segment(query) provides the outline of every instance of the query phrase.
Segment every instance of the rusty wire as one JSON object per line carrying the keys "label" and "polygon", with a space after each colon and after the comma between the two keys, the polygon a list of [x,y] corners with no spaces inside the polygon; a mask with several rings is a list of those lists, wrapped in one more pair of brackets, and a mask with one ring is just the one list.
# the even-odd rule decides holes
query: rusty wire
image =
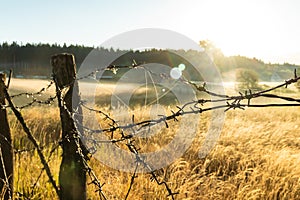
{"label": "rusty wire", "polygon": [[[269,93],[279,88],[287,87],[293,83],[296,83],[300,79],[295,70],[294,77],[288,80],[283,83],[271,88],[257,92],[253,92],[250,90],[245,91],[244,93],[240,92],[239,95],[232,96],[215,93],[206,89],[206,84],[200,86],[194,83],[185,80],[186,82],[196,88],[197,91],[203,92],[211,96],[217,97],[217,99],[199,99],[188,102],[181,106],[177,106],[177,111],[171,111],[172,114],[165,116],[160,116],[156,119],[135,122],[132,119],[132,123],[123,125],[118,123],[115,119],[101,110],[88,107],[83,101],[79,102],[82,107],[92,112],[100,114],[104,116],[104,120],[109,120],[108,124],[109,128],[93,130],[75,121],[76,127],[81,126],[87,133],[112,133],[112,136],[110,140],[94,141],[95,144],[103,142],[116,144],[124,141],[129,151],[135,155],[136,161],[136,166],[131,178],[125,197],[127,199],[133,186],[135,180],[138,167],[144,167],[150,171],[151,179],[155,181],[158,185],[164,185],[169,197],[174,199],[177,192],[173,192],[166,181],[160,181],[157,175],[150,165],[146,163],[139,153],[139,149],[134,143],[134,133],[144,128],[149,128],[163,122],[168,129],[168,120],[179,121],[180,116],[192,114],[200,114],[211,110],[224,109],[227,111],[233,109],[244,109],[247,107],[272,107],[295,106],[300,106],[300,99],[272,94]],[[34,93],[27,93],[27,92],[9,96],[8,92],[6,93],[6,97],[9,102],[8,106],[2,105],[3,110],[10,107],[18,118],[22,119],[23,118],[21,114],[17,109],[21,109],[33,106],[35,104],[43,104],[48,105],[54,102],[57,97],[56,95],[43,101],[37,100],[34,96],[43,94],[46,91],[55,83],[52,80],[47,86]],[[96,191],[101,199],[107,199],[103,192],[102,188],[104,184],[101,184],[93,169],[89,165],[85,155],[83,155],[80,143],[79,142],[80,138],[74,138],[77,143],[78,149],[84,163],[85,169],[92,180],[90,184],[94,184],[98,188]],[[44,167],[40,174],[45,170],[53,187],[58,194],[59,190],[52,177],[48,163],[52,154],[51,152],[47,162],[45,158],[43,158],[40,145],[35,145],[34,149],[15,150],[15,152],[21,152],[25,151],[38,150],[40,156]],[[261,97],[275,99],[280,99],[286,102],[291,102],[293,103],[252,104],[252,100]],[[33,100],[25,105],[21,106],[14,106],[11,100],[13,98],[19,97],[24,95],[33,97]],[[76,79],[77,80],[81,80],[90,77],[94,77],[99,70],[95,70],[87,75]],[[103,70],[109,70],[116,72],[125,66],[114,66],[112,65]],[[212,102],[225,102],[221,105],[217,106],[203,106]],[[30,132],[24,120],[20,121],[26,133]],[[113,133],[119,129],[120,137],[117,138],[113,137]],[[138,65],[133,65],[126,68],[132,68],[143,67]],[[129,130],[130,134],[125,134],[125,130]],[[75,113],[69,113],[71,118]],[[29,133],[28,137],[32,138]],[[65,137],[60,140],[66,139]],[[31,193],[33,193],[33,188]]]}
{"label": "rusty wire", "polygon": [[45,170],[50,182],[58,195],[59,195],[59,189],[54,179],[47,161],[46,160],[41,148],[37,141],[28,127],[22,115],[18,110],[12,101],[9,94],[7,90],[7,88],[4,89],[4,94],[9,106],[12,110],[17,119],[20,123],[21,124],[23,129],[31,143],[33,144],[37,152],[43,166]]}
{"label": "rusty wire", "polygon": [[[221,109],[225,109],[225,112],[232,109],[245,109],[245,107],[269,107],[300,106],[300,100],[292,97],[286,97],[267,93],[282,87],[286,87],[291,84],[296,82],[300,79],[295,72],[294,77],[277,86],[258,92],[254,93],[250,90],[244,93],[240,93],[236,96],[231,96],[215,93],[206,89],[205,85],[199,86],[193,83],[189,82],[188,83],[195,87],[199,91],[218,98],[220,99],[200,99],[191,101],[186,103],[181,107],[177,106],[177,111],[171,111],[172,114],[165,116],[161,116],[156,119],[146,120],[138,122],[133,122],[130,124],[121,125],[114,119],[103,111],[88,107],[82,100],[81,105],[89,111],[104,115],[104,120],[108,119],[110,123],[108,128],[93,130],[85,126],[81,125],[84,130],[90,133],[106,133],[104,132],[112,133],[112,136],[110,140],[98,140],[92,139],[93,144],[102,143],[110,143],[114,144],[125,141],[128,148],[136,157],[136,167],[131,179],[131,181],[125,198],[126,200],[136,177],[136,173],[137,167],[141,164],[151,172],[152,180],[155,180],[158,185],[164,185],[169,195],[173,199],[175,199],[174,195],[178,193],[172,191],[166,181],[159,182],[158,178],[152,169],[142,158],[139,154],[138,149],[133,142],[134,133],[146,127],[151,127],[160,123],[164,123],[167,129],[169,126],[167,122],[171,120],[178,121],[179,116],[194,114],[200,114],[207,111]],[[260,104],[251,104],[251,100],[261,97],[276,99],[279,99],[290,102],[294,102],[296,103]],[[223,105],[204,107],[204,104],[214,102],[224,102]],[[113,138],[113,133],[118,130],[120,131],[120,138]],[[130,130],[131,134],[124,134],[125,130]],[[246,99],[248,103],[241,103]],[[134,115],[132,117],[134,120]]]}
{"label": "rusty wire", "polygon": [[27,97],[31,96],[34,97],[32,96],[40,95],[47,91],[50,87],[54,85],[54,82],[55,81],[51,80],[48,85],[40,89],[39,91],[31,93],[29,92],[24,92],[17,94],[9,96],[11,97],[11,99],[22,96],[29,96]]}

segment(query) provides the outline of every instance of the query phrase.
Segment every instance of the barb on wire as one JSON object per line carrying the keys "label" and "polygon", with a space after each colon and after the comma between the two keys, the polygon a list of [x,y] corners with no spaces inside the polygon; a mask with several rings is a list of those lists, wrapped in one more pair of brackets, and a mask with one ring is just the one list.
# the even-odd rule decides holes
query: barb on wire
{"label": "barb on wire", "polygon": [[[126,145],[129,151],[135,155],[136,163],[136,167],[131,179],[130,185],[125,197],[125,199],[127,199],[134,183],[134,181],[136,177],[136,172],[139,165],[140,164],[145,168],[151,172],[152,179],[155,180],[158,185],[164,185],[167,191],[169,196],[173,199],[175,199],[175,194],[177,194],[176,192],[172,192],[166,181],[159,182],[159,181],[151,166],[145,162],[145,161],[141,156],[138,149],[133,142],[133,136],[132,134],[126,135],[124,131],[128,129],[135,131],[132,129],[135,125],[131,125],[123,126],[117,124],[119,123],[107,114],[100,110],[95,109],[87,107],[82,101],[81,104],[85,108],[90,111],[94,111],[95,112],[103,115],[106,119],[110,119],[112,123],[110,128],[102,130],[100,131],[103,132],[111,132],[111,133],[117,130],[121,130],[120,131],[121,138],[117,139],[111,138],[111,140],[103,141],[104,142],[110,142],[114,144],[121,142],[126,141]],[[92,141],[97,144],[100,141]],[[148,121],[150,120],[144,122],[148,124],[151,121]],[[84,126],[85,130],[89,130],[86,126],[85,128]],[[164,122],[166,119],[164,116],[163,118]],[[143,123],[138,124],[143,126]]]}
{"label": "barb on wire", "polygon": [[[87,157],[83,152],[80,142],[80,138],[73,138],[75,142],[77,147],[77,151],[75,151],[79,154],[84,165],[84,167],[87,173],[91,180],[91,184],[95,185],[97,188],[98,189],[94,192],[98,192],[99,196],[100,199],[107,200],[106,196],[103,191],[102,189],[105,183],[101,184],[100,181],[97,176],[93,169],[92,169],[88,163],[87,158]],[[68,112],[67,113],[71,116],[71,113]],[[75,128],[78,130],[76,126],[76,124],[75,123]],[[70,139],[69,137],[68,139]]]}
{"label": "barb on wire", "polygon": [[[84,129],[86,131],[90,133],[112,133],[119,130],[120,134],[118,138],[113,137],[109,140],[98,140],[92,139],[93,143],[96,144],[100,142],[103,143],[105,142],[114,144],[125,141],[129,151],[135,155],[137,164],[136,165],[135,171],[132,176],[128,191],[127,191],[125,199],[127,198],[135,180],[137,168],[140,164],[151,171],[152,180],[155,180],[158,185],[164,185],[169,194],[174,200],[174,195],[178,193],[173,192],[165,181],[160,182],[151,167],[143,159],[139,154],[138,149],[133,142],[134,134],[142,129],[146,127],[151,127],[160,123],[164,123],[167,129],[169,126],[167,122],[171,120],[178,121],[178,117],[191,114],[200,114],[204,112],[220,109],[224,109],[225,112],[232,109],[244,109],[247,107],[265,107],[288,106],[300,106],[300,100],[295,98],[281,96],[268,93],[279,88],[284,87],[296,82],[300,79],[295,73],[295,77],[276,86],[265,90],[254,93],[250,90],[244,93],[239,93],[239,95],[233,96],[226,95],[215,93],[206,89],[206,85],[199,86],[191,82],[187,82],[194,86],[198,90],[212,96],[217,97],[216,99],[200,99],[188,102],[181,106],[177,106],[178,111],[171,111],[171,114],[166,116],[162,115],[155,119],[140,121],[136,121],[132,115],[132,123],[123,125],[118,123],[117,121],[103,111],[88,107],[84,102],[81,102],[82,107],[90,111],[98,113],[104,116],[104,119],[109,119],[111,123],[108,128],[93,130],[81,125]],[[275,99],[279,99],[290,102],[294,102],[295,103],[259,104],[251,104],[251,100],[259,97],[262,97]],[[215,106],[210,104],[205,106],[208,103],[213,103],[215,102],[224,102],[224,104]],[[247,103],[241,103],[246,99]],[[125,134],[126,129],[130,133]]]}
{"label": "barb on wire", "polygon": [[48,99],[44,100],[39,100],[35,98],[32,98],[34,99],[30,102],[28,102],[28,103],[21,106],[16,106],[17,109],[21,110],[25,108],[33,106],[34,104],[45,105],[51,105],[53,102],[54,104],[54,102],[56,98],[56,96],[51,97],[51,95]]}
{"label": "barb on wire", "polygon": [[[49,82],[49,84],[45,87],[41,88],[39,91],[35,92],[24,92],[17,94],[9,96],[11,97],[9,98],[13,99],[18,97],[27,96],[27,98],[30,98],[31,96],[32,100],[31,101],[26,103],[26,104],[18,106],[15,107],[20,110],[21,110],[25,108],[30,107],[36,104],[45,105],[51,105],[51,103],[53,103],[56,98],[56,94],[55,96],[51,96],[44,100],[40,100],[35,96],[40,96],[45,92],[52,86],[54,85],[54,81],[53,80]],[[4,105],[6,106],[2,106],[2,109],[5,109],[10,106]],[[8,89],[10,82],[10,78],[6,87]],[[10,75],[11,77],[11,72]]]}
{"label": "barb on wire", "polygon": [[[102,188],[104,185],[105,184],[101,184],[100,181],[97,176],[93,169],[90,166],[87,161],[88,157],[86,154],[85,150],[82,145],[79,137],[77,137],[73,134],[72,138],[69,138],[68,134],[67,136],[66,134],[66,138],[62,138],[62,141],[66,140],[70,140],[72,139],[75,143],[77,148],[76,153],[78,153],[80,157],[86,171],[91,180],[92,180],[90,184],[96,185],[97,189],[95,192],[98,192],[100,200],[101,199],[107,200],[106,196],[103,191]],[[60,98],[58,99],[59,103],[59,106],[65,110],[68,118],[72,119],[75,121],[74,126],[75,129],[78,133],[80,136],[80,132],[77,126],[77,123],[75,122],[78,122],[75,116],[75,114],[79,114],[77,113],[71,113],[64,102],[63,102],[62,98]]]}
{"label": "barb on wire", "polygon": [[81,101],[80,104],[83,107],[88,110],[92,112],[95,112],[101,114],[105,117],[104,120],[108,120],[107,119],[109,120],[114,124],[117,122],[107,114],[104,112],[103,111],[94,109],[87,106],[84,102],[85,101]]}
{"label": "barb on wire", "polygon": [[[110,125],[110,127],[102,129],[93,130],[86,127],[84,127],[85,130],[91,133],[95,133],[112,132],[118,130],[131,130],[136,127],[135,131],[139,131],[144,128],[146,127],[150,127],[156,125],[156,124],[165,123],[165,124],[168,129],[168,125],[167,122],[171,120],[178,121],[177,117],[189,114],[199,114],[204,112],[223,108],[230,107],[230,105],[223,105],[210,107],[206,108],[202,108],[197,106],[200,101],[202,105],[207,102],[212,102],[214,101],[200,99],[200,100],[188,102],[181,107],[177,106],[178,110],[176,112],[172,111],[170,115],[165,116],[163,115],[159,115],[159,118],[155,119],[141,121],[130,124],[123,125],[119,125],[116,121],[117,120],[113,120],[114,123]],[[103,112],[105,116],[109,116],[102,111],[87,107],[89,106],[84,105],[84,108],[88,109],[88,110],[103,114]],[[134,135],[127,135],[122,139],[128,139]],[[114,144],[117,141],[113,140]],[[113,118],[109,117],[107,118],[111,119]]]}
{"label": "barb on wire", "polygon": [[89,165],[85,155],[83,154],[79,140],[79,138],[75,139],[76,144],[78,149],[77,150],[83,162],[85,169],[87,172],[91,180],[91,184],[95,185],[97,188],[98,189],[94,192],[98,192],[100,199],[102,199],[107,200],[106,196],[103,191],[102,189],[105,184],[106,183],[101,184],[100,181],[97,176],[93,169]]}
{"label": "barb on wire", "polygon": [[[153,74],[151,75],[156,75],[160,77],[164,77],[165,75],[160,73],[158,74],[153,72],[149,69],[145,67],[144,67],[142,63],[137,63],[133,58],[132,63],[132,64],[128,66],[129,65],[110,65],[106,67],[102,68],[97,68],[85,75],[80,77],[76,78],[77,81],[89,78],[95,78],[96,74],[100,72],[109,71],[110,71],[115,74],[117,74],[120,69],[143,69],[147,71],[147,72]],[[66,86],[68,86],[74,83],[75,80],[68,85]]]}
{"label": "barb on wire", "polygon": [[[117,121],[113,119],[107,114],[102,111],[90,108],[88,106],[84,105],[83,107],[90,111],[93,111],[99,113],[103,115],[112,121],[113,123],[110,128],[102,131],[105,132],[112,132],[118,130],[120,130],[121,138],[119,139],[113,139],[103,142],[110,142],[114,144],[118,143],[119,142],[126,141],[126,145],[129,151],[135,155],[136,163],[136,167],[131,179],[130,185],[125,197],[125,199],[127,199],[132,188],[134,181],[136,177],[136,172],[139,165],[140,164],[145,168],[150,171],[150,173],[152,177],[151,179],[157,181],[155,182],[159,185],[164,185],[168,193],[167,197],[168,196],[169,196],[173,199],[175,199],[175,195],[179,193],[175,192],[172,192],[172,191],[167,182],[163,181],[160,182],[154,171],[151,166],[147,163],[146,162],[139,153],[139,151],[135,144],[133,142],[133,136],[132,134],[126,135],[124,132],[125,129],[129,129],[132,130],[132,128],[136,125],[130,125],[124,126],[118,125]],[[164,122],[166,121],[166,117],[162,117]],[[144,122],[147,124],[149,124],[150,120]],[[144,123],[140,123],[139,125],[144,125]],[[99,141],[93,141],[97,143]],[[87,129],[89,128],[84,127]],[[83,104],[82,102],[81,105]]]}
{"label": "barb on wire", "polygon": [[44,167],[50,182],[55,190],[57,195],[59,196],[59,188],[58,188],[51,172],[50,168],[40,147],[38,143],[32,134],[25,121],[22,115],[14,105],[10,96],[6,88],[4,90],[4,94],[7,101],[14,114],[17,118],[21,125],[22,125],[23,129],[27,135],[28,138],[32,143],[35,147],[42,163]]}
{"label": "barb on wire", "polygon": [[[109,143],[117,145],[123,141],[127,148],[135,156],[136,166],[134,171],[127,191],[125,197],[127,199],[134,184],[137,174],[138,167],[143,167],[150,171],[151,180],[156,182],[156,184],[164,186],[170,198],[175,199],[177,192],[173,192],[167,181],[163,180],[161,182],[159,177],[153,169],[144,159],[140,154],[137,146],[134,141],[134,137],[138,132],[162,123],[169,129],[169,121],[179,121],[181,116],[185,115],[200,114],[204,112],[221,109],[225,111],[236,109],[244,109],[248,107],[271,107],[294,106],[300,106],[300,99],[272,94],[269,93],[281,87],[287,87],[293,83],[298,82],[300,78],[294,70],[294,77],[288,80],[283,83],[271,88],[257,92],[253,92],[249,90],[234,96],[219,94],[207,89],[205,84],[200,86],[190,81],[184,80],[187,83],[193,86],[199,91],[218,98],[214,99],[197,99],[186,103],[181,106],[177,106],[175,110],[171,110],[171,114],[167,115],[158,115],[156,119],[137,121],[133,115],[131,124],[121,124],[110,115],[100,110],[87,106],[84,101],[79,102],[81,106],[88,111],[97,113],[102,115],[104,119],[109,121],[108,126],[102,129],[91,129],[76,121],[75,113],[68,112],[69,117],[73,118],[76,129],[80,128],[89,133],[111,133],[111,138],[108,140],[87,139],[92,141],[95,146],[98,143]],[[32,188],[31,194],[32,194],[44,170],[45,170],[54,189],[59,197],[59,190],[52,176],[48,163],[52,154],[55,150],[51,151],[47,161],[42,152],[42,147],[40,147],[28,128],[21,114],[18,110],[37,104],[51,104],[57,97],[56,95],[45,100],[39,100],[34,96],[40,95],[49,89],[55,83],[52,80],[47,86],[34,93],[28,93],[26,92],[10,96],[6,89],[5,93],[8,104],[20,122],[28,137],[34,145],[34,149],[15,150],[15,152],[20,152],[33,150],[37,150],[39,156],[44,167],[41,172]],[[95,185],[101,199],[107,199],[102,189],[104,184],[101,184],[95,172],[90,166],[84,153],[78,138],[73,138],[78,146],[77,151],[81,157],[85,168],[91,180],[91,184]],[[84,76],[78,78],[73,81],[82,80],[86,78],[93,77],[100,71],[109,70],[115,73],[120,69],[127,68],[127,69],[136,68],[146,69],[149,73],[161,76],[161,74],[157,74],[139,64],[137,64],[134,60],[132,66],[119,66],[111,65],[104,69],[98,69]],[[252,104],[251,100],[260,97],[275,99],[279,99],[289,103]],[[24,95],[33,97],[32,101],[22,106],[15,106],[11,99]],[[223,105],[212,105],[216,102],[223,102]],[[63,102],[59,99],[60,103],[65,106]],[[71,138],[64,138],[61,140],[67,140]],[[75,82],[73,82],[68,85],[69,86]],[[116,132],[120,134],[113,134]]]}
{"label": "barb on wire", "polygon": [[53,80],[45,87],[44,87],[38,91],[33,93],[25,92],[9,96],[11,97],[11,99],[22,96],[26,96],[31,97],[29,96],[33,97],[37,95],[40,95],[45,92],[52,86],[54,85],[54,81]]}
{"label": "barb on wire", "polygon": [[86,169],[91,180],[92,180],[90,184],[94,184],[97,188],[98,189],[94,192],[98,192],[100,199],[102,199],[107,200],[107,199],[102,189],[105,184],[106,183],[101,184],[100,181],[97,176],[93,170],[89,165],[86,159],[82,156],[83,162],[84,160],[85,169]]}
{"label": "barb on wire", "polygon": [[203,92],[209,95],[221,98],[223,98],[218,100],[219,101],[227,101],[231,100],[240,101],[247,99],[248,100],[248,104],[250,104],[250,100],[255,98],[262,97],[275,98],[279,98],[288,101],[292,101],[299,102],[299,99],[296,99],[288,97],[282,97],[272,94],[265,94],[267,93],[283,87],[287,88],[290,85],[300,80],[300,77],[297,76],[297,73],[295,68],[294,73],[294,77],[288,80],[287,80],[283,83],[275,86],[268,89],[263,90],[258,92],[252,93],[252,91],[251,90],[247,91],[245,91],[245,94],[239,92],[240,95],[234,96],[232,96],[220,94],[215,93],[206,89],[206,85],[204,82],[203,86],[200,86],[190,81],[187,81],[187,84],[188,83],[195,87],[198,91]]}
{"label": "barb on wire", "polygon": [[[164,185],[164,186],[168,193],[167,197],[171,197],[172,199],[173,200],[175,199],[175,195],[180,194],[177,192],[172,192],[172,189],[171,189],[166,181],[159,181],[157,176],[151,166],[145,162],[143,158],[140,156],[136,146],[132,143],[132,139],[131,141],[130,139],[127,145],[130,151],[135,154],[137,163],[141,163],[144,167],[150,171],[151,176],[151,180],[155,180],[155,182],[159,185]],[[133,183],[135,176],[136,176],[135,173],[132,176],[132,180],[129,188],[130,190]],[[128,190],[127,194],[129,192]],[[137,171],[137,168],[136,169]]]}

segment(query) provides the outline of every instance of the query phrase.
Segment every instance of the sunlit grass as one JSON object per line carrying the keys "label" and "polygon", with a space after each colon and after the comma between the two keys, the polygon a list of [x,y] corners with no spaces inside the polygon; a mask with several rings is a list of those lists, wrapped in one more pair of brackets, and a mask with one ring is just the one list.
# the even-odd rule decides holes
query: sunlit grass
{"label": "sunlit grass", "polygon": [[[233,110],[226,113],[226,120],[216,147],[208,154],[206,158],[200,159],[198,154],[210,122],[210,113],[204,113],[201,117],[197,135],[191,146],[183,156],[159,172],[160,176],[169,183],[173,191],[178,192],[177,199],[300,199],[300,139],[299,135],[300,119],[300,108],[254,108],[245,110]],[[36,183],[37,178],[42,170],[42,166],[37,155],[36,151],[15,154],[15,191],[19,193],[20,198],[27,199],[20,194],[33,199],[57,199],[56,195],[44,171]],[[30,128],[42,146],[46,145],[43,151],[48,159],[50,151],[56,143],[60,130],[60,125],[58,108],[44,106],[25,109],[22,112]],[[132,174],[115,170],[102,164],[96,159],[92,157],[90,164],[104,185],[103,190],[109,199],[124,199]],[[149,174],[138,174],[128,199],[166,199],[167,192],[164,188],[151,181]],[[146,142],[142,139],[137,139],[137,144],[141,146],[141,151],[149,152],[161,148],[171,140],[178,127],[177,122],[170,122],[170,128],[161,128],[159,133],[153,136]],[[22,149],[31,147],[19,124],[11,114],[9,118],[13,136],[15,148]],[[61,150],[60,148],[52,154],[49,164],[56,181],[58,178]],[[88,184],[88,199],[99,199],[94,186]],[[144,111],[140,109],[139,113],[135,112],[136,120],[142,120]],[[190,115],[191,119],[198,119],[198,115]],[[36,185],[32,191],[34,184]]]}
{"label": "sunlit grass", "polygon": [[[199,158],[199,152],[207,133],[210,122],[211,113],[207,112],[200,115],[190,115],[189,120],[199,120],[197,134],[192,144],[184,154],[170,165],[158,171],[161,180],[167,181],[174,192],[179,192],[175,199],[300,199],[300,139],[299,135],[300,119],[300,107],[290,108],[248,108],[244,111],[240,110],[232,110],[227,112],[221,135],[215,148],[204,158]],[[58,110],[56,105],[50,106],[35,106],[22,110],[27,124],[42,147],[56,181],[58,177],[61,155],[60,147],[51,152],[58,144],[61,130]],[[22,199],[57,199],[55,192],[51,186],[41,164],[36,151],[33,150],[15,154],[15,197]],[[100,109],[119,119],[123,123],[131,123],[133,113],[136,121],[148,119],[153,112],[155,117],[159,114],[171,114],[171,109],[176,110],[175,104],[167,106],[175,96],[171,94],[164,95],[159,104],[165,102],[164,106],[159,107],[155,110],[148,105],[146,110],[143,105],[151,103],[155,104],[154,100],[157,96],[152,94],[155,89],[162,92],[162,88],[139,88],[134,91],[130,101],[131,108],[117,109],[110,104],[113,85],[108,90],[96,89],[96,103]],[[132,174],[116,170],[102,164],[96,157],[92,157],[89,163],[96,173],[101,183],[105,183],[103,190],[108,199],[124,199],[129,186]],[[140,152],[152,152],[162,149],[172,140],[180,125],[178,122],[170,121],[167,129],[164,123],[156,129],[153,128],[147,138],[135,138],[135,143],[140,148]],[[150,179],[152,175],[146,174],[138,174],[128,199],[167,199],[167,192],[163,186],[158,185]],[[12,130],[14,147],[19,150],[33,148],[19,124],[8,108],[10,125]],[[283,89],[275,92],[279,95],[287,95],[299,98],[299,93],[292,88],[291,90]],[[94,185],[88,184],[88,199],[100,199]],[[108,127],[108,120],[104,121],[102,116],[97,116],[96,121],[100,123],[102,127]],[[30,89],[31,92],[41,87],[39,83],[33,82]],[[25,97],[16,100],[16,104],[21,104],[32,99]],[[251,102],[264,103],[270,103],[266,98],[260,98]],[[227,88],[227,93],[236,94],[233,88]],[[105,150],[99,149],[99,155],[105,157]],[[11,93],[17,93],[25,89],[20,88]],[[42,98],[54,92],[53,88]],[[127,91],[125,87],[117,95]],[[120,148],[126,149],[126,145],[119,145]],[[145,102],[145,91],[149,95]],[[184,130],[189,130],[188,122]],[[18,87],[24,86],[20,82]],[[45,87],[49,82],[44,82]]]}

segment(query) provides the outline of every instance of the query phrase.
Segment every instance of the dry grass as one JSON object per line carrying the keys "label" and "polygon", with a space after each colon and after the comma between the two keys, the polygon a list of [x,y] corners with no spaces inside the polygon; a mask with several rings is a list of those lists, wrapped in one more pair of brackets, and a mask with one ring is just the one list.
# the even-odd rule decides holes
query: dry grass
{"label": "dry grass", "polygon": [[[173,191],[178,191],[177,199],[300,199],[300,138],[299,134],[300,122],[300,108],[265,108],[261,109],[248,109],[244,111],[237,110],[227,112],[225,122],[220,139],[215,147],[205,159],[199,159],[198,154],[210,120],[210,113],[205,113],[201,117],[198,133],[192,145],[184,155],[169,166],[160,170],[161,177],[168,181]],[[35,183],[41,171],[42,167],[35,151],[15,155],[15,190],[32,199],[56,199],[55,193],[48,182],[44,172],[32,191],[32,187]],[[23,110],[27,122],[37,138],[43,144],[53,143],[57,139],[60,129],[58,109],[51,107],[38,107]],[[103,188],[109,199],[124,199],[131,177],[130,173],[122,172],[109,168],[93,158],[90,163],[101,181],[106,183]],[[150,181],[150,174],[139,174],[133,186],[129,199],[166,199],[167,192],[163,188]],[[151,151],[164,145],[176,130],[176,124],[172,124],[170,129],[162,129],[160,134],[151,139],[151,143],[145,143],[140,139],[138,143],[144,145],[142,151]],[[14,139],[15,148],[26,148],[30,147],[24,134],[14,117],[10,115],[10,122]],[[57,181],[61,153],[60,149],[55,151],[50,160],[51,169]],[[93,199],[98,199],[94,186],[88,185],[88,198]],[[53,144],[44,149],[44,153],[48,156]],[[141,114],[137,113],[137,119]],[[198,116],[192,115],[193,118]]]}
{"label": "dry grass", "polygon": [[[196,137],[190,147],[181,158],[174,161],[171,165],[159,170],[160,177],[168,182],[173,191],[179,192],[175,199],[300,199],[300,138],[299,134],[300,122],[300,107],[296,108],[254,108],[243,111],[237,110],[227,112],[223,129],[217,145],[205,158],[199,158],[199,151],[202,145],[210,123],[210,113],[205,113],[201,115]],[[19,199],[58,199],[49,181],[44,171],[41,175],[42,166],[35,150],[21,153],[15,153],[15,190]],[[60,162],[61,149],[59,148],[51,154],[51,149],[56,147],[60,132],[59,110],[53,106],[25,108],[22,112],[29,127],[41,145],[45,147],[43,151],[47,158],[51,155],[49,162],[54,177],[57,181]],[[90,164],[95,171],[101,181],[105,183],[103,190],[109,199],[124,199],[129,186],[132,174],[116,170],[104,165],[95,158],[91,158]],[[159,186],[150,180],[151,176],[147,174],[138,174],[128,199],[167,199],[167,193],[163,186]],[[137,138],[136,142],[143,152],[150,152],[161,149],[173,139],[174,133],[178,130],[179,124],[171,121],[168,129],[162,126],[156,134],[147,139]],[[32,147],[14,116],[10,112],[9,119],[14,141],[14,147],[18,149],[31,149]],[[24,91],[33,92],[48,84],[48,81],[40,82],[33,80],[30,84],[14,79],[10,88],[14,88],[12,94]],[[102,101],[110,101],[110,96],[115,87],[106,85],[105,90],[100,88],[96,92],[100,90],[103,96]],[[144,114],[150,111],[139,108],[134,112],[136,121],[146,119]],[[138,88],[134,93],[136,97],[135,102],[144,102],[144,88]],[[93,185],[88,185],[88,199],[99,199]],[[191,120],[200,119],[195,115],[190,115]],[[160,111],[168,111],[171,109],[163,106]],[[20,99],[18,103],[30,100],[26,98]],[[109,107],[104,107],[103,111],[110,112]],[[53,88],[46,94],[53,95]],[[98,118],[99,122],[105,127],[105,123]],[[296,96],[299,94],[294,92],[288,95]],[[188,129],[189,123],[184,124]],[[116,115],[121,112],[117,112],[112,114]],[[265,101],[259,99],[258,102]]]}

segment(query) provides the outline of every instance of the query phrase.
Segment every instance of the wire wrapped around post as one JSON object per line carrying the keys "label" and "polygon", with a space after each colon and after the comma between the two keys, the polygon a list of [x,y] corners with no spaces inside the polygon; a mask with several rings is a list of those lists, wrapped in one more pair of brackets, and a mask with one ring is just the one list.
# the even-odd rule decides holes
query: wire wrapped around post
{"label": "wire wrapped around post", "polygon": [[2,198],[6,200],[11,199],[13,199],[13,152],[11,134],[8,122],[6,109],[4,108],[6,103],[5,98],[5,92],[6,88],[5,81],[6,77],[4,73],[0,73],[0,128],[0,163],[0,191],[4,191]]}
{"label": "wire wrapped around post", "polygon": [[[56,85],[56,94],[60,111],[62,130],[62,147],[63,151],[62,156],[62,161],[60,167],[59,177],[60,189],[60,199],[69,200],[82,200],[86,199],[86,171],[82,154],[86,155],[85,149],[80,140],[80,131],[75,126],[72,114],[75,108],[77,112],[81,112],[81,108],[79,104],[80,100],[78,89],[78,84],[76,80],[76,68],[74,56],[71,54],[65,54],[52,55],[51,64],[53,68],[53,78]],[[82,118],[77,118],[78,121],[82,121]]]}

